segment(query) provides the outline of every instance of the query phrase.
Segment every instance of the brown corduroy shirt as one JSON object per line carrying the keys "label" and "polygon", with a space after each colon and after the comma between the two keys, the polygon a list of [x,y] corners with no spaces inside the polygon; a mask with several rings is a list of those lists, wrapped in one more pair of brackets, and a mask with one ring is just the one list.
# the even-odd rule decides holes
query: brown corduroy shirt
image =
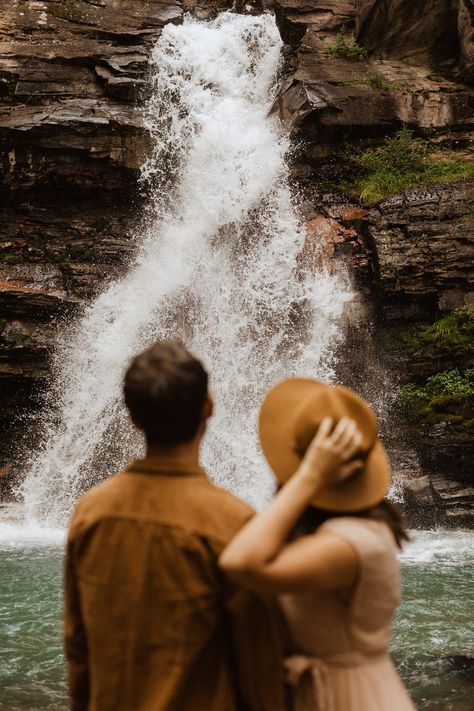
{"label": "brown corduroy shirt", "polygon": [[69,531],[66,560],[65,641],[72,711],[285,711],[283,680],[283,649],[279,615],[271,602],[254,594],[230,587],[216,563],[221,550],[252,514],[252,509],[210,482],[202,469],[168,463],[150,456],[88,492],[78,503]]}

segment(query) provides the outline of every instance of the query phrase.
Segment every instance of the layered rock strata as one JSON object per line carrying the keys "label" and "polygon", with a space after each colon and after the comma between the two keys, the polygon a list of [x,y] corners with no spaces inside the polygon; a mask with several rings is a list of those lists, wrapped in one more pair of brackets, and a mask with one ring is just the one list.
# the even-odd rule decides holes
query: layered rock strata
{"label": "layered rock strata", "polygon": [[[450,154],[471,160],[474,109],[472,84],[473,28],[471,3],[439,0],[421,4],[402,0],[342,2],[331,0],[276,0],[276,14],[286,47],[286,74],[274,109],[292,132],[296,146],[293,172],[307,201],[304,213],[310,236],[316,225],[318,234],[328,234],[334,258],[343,260],[350,268],[364,302],[355,306],[360,325],[350,325],[340,376],[377,402],[377,383],[395,393],[398,386],[409,381],[419,383],[438,370],[457,367],[451,358],[441,361],[416,358],[403,347],[399,334],[414,326],[422,328],[447,311],[474,302],[473,184],[467,180],[411,189],[372,206],[356,204],[346,196],[331,192],[337,183],[350,181],[354,167],[349,154],[378,146],[385,136],[405,124]],[[387,444],[392,449],[405,484],[407,507],[411,520],[464,524],[473,522],[474,491],[471,484],[474,461],[471,432],[461,430],[448,421],[433,424],[407,422],[397,405],[390,406],[390,392],[382,406],[389,415],[384,427]]]}
{"label": "layered rock strata", "polygon": [[137,189],[139,170],[147,150],[147,138],[138,106],[147,91],[148,52],[166,22],[181,22],[183,3],[164,0],[124,0],[118,4],[112,0],[17,0],[0,8],[0,197],[0,363],[2,459],[8,458],[8,444],[30,430],[22,415],[36,405],[37,398],[32,396],[47,373],[48,357],[58,324],[76,311],[80,304],[116,275],[133,247],[131,224],[136,223],[140,199]]}

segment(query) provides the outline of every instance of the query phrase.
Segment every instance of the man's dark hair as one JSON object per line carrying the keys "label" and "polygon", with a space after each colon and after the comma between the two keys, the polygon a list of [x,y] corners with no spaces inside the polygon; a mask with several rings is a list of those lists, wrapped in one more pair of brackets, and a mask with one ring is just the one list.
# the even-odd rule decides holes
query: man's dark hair
{"label": "man's dark hair", "polygon": [[203,406],[207,396],[208,376],[200,361],[196,358],[177,340],[156,343],[133,359],[125,375],[124,384],[124,392],[125,402],[135,423],[144,431],[148,444],[157,444],[169,446],[189,441],[196,435],[203,415]]}

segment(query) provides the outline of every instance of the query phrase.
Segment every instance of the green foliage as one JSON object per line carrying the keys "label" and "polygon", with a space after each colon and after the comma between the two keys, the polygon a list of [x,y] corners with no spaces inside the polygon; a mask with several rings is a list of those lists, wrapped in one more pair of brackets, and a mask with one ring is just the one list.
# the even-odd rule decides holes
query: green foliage
{"label": "green foliage", "polygon": [[399,334],[399,338],[409,353],[414,353],[418,351],[421,346],[419,338],[412,333],[406,331]]}
{"label": "green foliage", "polygon": [[413,132],[405,126],[392,136],[386,138],[383,145],[378,148],[363,154],[358,160],[360,164],[373,170],[378,171],[383,170],[401,174],[411,171],[418,171],[424,168],[427,157],[430,151],[427,141],[417,138],[413,138]]}
{"label": "green foliage", "polygon": [[399,336],[406,349],[423,363],[430,362],[434,365],[447,367],[451,364],[457,366],[434,374],[422,384],[409,383],[399,389],[398,402],[409,418],[427,423],[448,422],[464,431],[472,428],[474,409],[474,367],[472,367],[474,354],[474,304],[456,309],[439,319],[427,328],[413,332],[403,332]]}
{"label": "green foliage", "polygon": [[352,79],[338,82],[339,85],[346,86],[357,86],[361,85],[370,86],[374,88],[387,91],[404,89],[408,88],[408,84],[401,82],[393,82],[386,80],[379,72],[374,72],[374,73],[356,77]]}
{"label": "green foliage", "polygon": [[339,29],[335,44],[330,45],[328,49],[330,56],[346,59],[350,61],[358,61],[367,57],[367,50],[363,47],[359,45],[353,37],[349,38],[348,39],[345,26],[343,26]]}
{"label": "green foliage", "polygon": [[377,202],[391,195],[416,186],[449,182],[466,178],[474,177],[474,162],[465,162],[452,158],[444,160],[435,159],[432,155],[432,150],[427,141],[413,137],[413,132],[405,126],[391,137],[386,138],[382,146],[352,158],[366,171],[365,175],[340,186],[344,191],[366,203]]}
{"label": "green foliage", "polygon": [[10,255],[5,255],[3,258],[3,262],[9,265],[15,265],[19,264],[23,261],[21,257],[17,255],[13,254],[8,254]]}
{"label": "green foliage", "polygon": [[467,420],[463,415],[452,411],[458,408],[469,399],[473,400],[474,394],[474,367],[461,372],[457,368],[451,370],[438,373],[428,378],[423,386],[410,383],[400,388],[398,395],[398,401],[409,417],[420,420],[425,420],[430,423],[443,422],[457,423],[465,427]]}
{"label": "green foliage", "polygon": [[428,355],[438,353],[448,354],[454,359],[472,358],[474,354],[474,306],[473,304],[458,308],[442,317],[426,329],[419,332],[404,332],[400,333],[400,339],[409,353],[415,353],[421,351]]}

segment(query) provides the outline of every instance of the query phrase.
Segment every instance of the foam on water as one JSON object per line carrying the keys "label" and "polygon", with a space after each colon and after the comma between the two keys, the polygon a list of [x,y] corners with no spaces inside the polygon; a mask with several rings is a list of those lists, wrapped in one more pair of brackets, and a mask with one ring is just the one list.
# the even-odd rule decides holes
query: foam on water
{"label": "foam on water", "polygon": [[0,551],[11,550],[22,550],[32,548],[47,548],[51,547],[55,548],[64,546],[66,534],[65,528],[44,526],[34,522],[24,523],[18,523],[21,513],[16,506],[1,506],[0,511],[1,520],[0,523]]}
{"label": "foam on water", "polygon": [[445,566],[468,566],[474,564],[474,532],[469,530],[460,530],[456,531],[441,529],[422,531],[411,531],[411,542],[405,546],[400,556],[401,563],[408,565],[415,565],[435,563]]}
{"label": "foam on water", "polygon": [[274,488],[256,443],[256,417],[264,393],[274,382],[294,374],[332,379],[332,357],[340,336],[341,315],[352,297],[344,277],[329,272],[323,260],[309,271],[300,258],[306,236],[297,219],[289,187],[285,157],[289,145],[277,119],[268,117],[280,61],[281,39],[272,15],[253,17],[225,13],[209,24],[189,19],[181,26],[167,25],[153,51],[154,91],[146,111],[146,122],[154,147],[143,169],[143,177],[152,187],[148,229],[140,237],[136,258],[125,277],[106,288],[74,327],[62,335],[57,350],[42,446],[29,462],[27,477],[22,489],[27,519],[55,526],[66,522],[75,500],[84,489],[122,466],[141,450],[141,442],[128,423],[120,393],[124,369],[132,355],[158,338],[179,337],[202,358],[209,371],[217,409],[204,445],[204,461],[214,480],[259,506]]}

